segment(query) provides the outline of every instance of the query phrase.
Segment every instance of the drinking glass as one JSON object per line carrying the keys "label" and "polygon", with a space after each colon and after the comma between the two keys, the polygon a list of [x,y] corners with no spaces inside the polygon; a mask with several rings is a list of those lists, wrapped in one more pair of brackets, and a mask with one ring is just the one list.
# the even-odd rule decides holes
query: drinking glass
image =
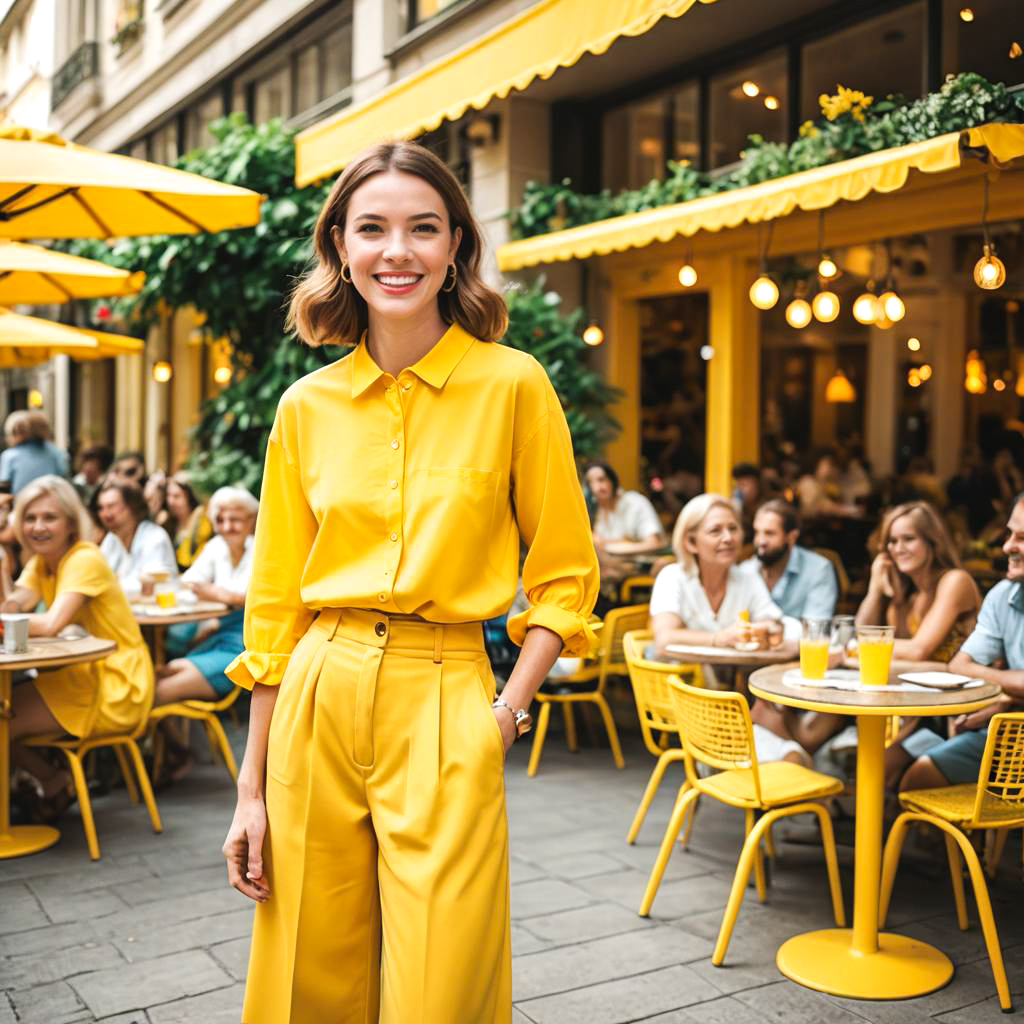
{"label": "drinking glass", "polygon": [[855,621],[852,615],[837,615],[832,617],[831,636],[831,648],[846,656],[850,642],[855,637]]}
{"label": "drinking glass", "polygon": [[802,633],[800,643],[800,659],[801,673],[805,679],[824,680],[828,664],[831,619],[805,618],[802,622]]}
{"label": "drinking glass", "polygon": [[888,684],[894,645],[894,626],[856,626],[861,683],[865,685],[883,686]]}
{"label": "drinking glass", "polygon": [[155,584],[154,589],[157,607],[164,609],[171,609],[177,607],[177,585],[176,581],[171,580],[163,582],[159,582]]}

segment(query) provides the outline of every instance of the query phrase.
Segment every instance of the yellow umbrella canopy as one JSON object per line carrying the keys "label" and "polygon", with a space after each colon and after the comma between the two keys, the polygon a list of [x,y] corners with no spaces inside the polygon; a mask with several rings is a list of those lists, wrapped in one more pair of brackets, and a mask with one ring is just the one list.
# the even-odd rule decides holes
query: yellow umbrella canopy
{"label": "yellow umbrella canopy", "polygon": [[18,314],[6,309],[0,309],[0,369],[38,365],[51,359],[56,355],[65,354],[77,360],[93,360],[128,354],[140,354],[145,348],[141,340],[122,335],[88,331],[44,319]]}
{"label": "yellow umbrella canopy", "polygon": [[89,299],[130,295],[139,292],[145,279],[143,272],[133,273],[98,262],[43,248],[0,238],[0,305],[61,303],[74,299]]}
{"label": "yellow umbrella canopy", "polygon": [[263,196],[255,192],[190,173],[120,155],[106,153],[67,142],[58,135],[7,123],[0,125],[0,238],[108,238],[124,236],[210,232],[256,225]]}

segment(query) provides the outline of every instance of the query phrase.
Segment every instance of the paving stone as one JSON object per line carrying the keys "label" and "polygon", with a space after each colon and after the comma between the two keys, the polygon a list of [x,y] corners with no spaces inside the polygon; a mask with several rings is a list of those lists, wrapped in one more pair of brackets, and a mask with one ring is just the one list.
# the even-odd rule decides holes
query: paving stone
{"label": "paving stone", "polygon": [[540,939],[526,927],[516,922],[512,922],[510,932],[512,957],[535,952],[549,948],[551,944]]}
{"label": "paving stone", "polygon": [[593,902],[592,897],[577,887],[556,879],[544,879],[512,887],[511,896],[512,903],[511,916],[513,920],[517,920],[583,906]]}
{"label": "paving stone", "polygon": [[5,993],[0,992],[0,1024],[17,1024],[13,1008]]}
{"label": "paving stone", "polygon": [[16,990],[67,979],[91,971],[118,966],[125,962],[113,945],[103,944],[90,944],[28,956],[0,959],[0,988]]}
{"label": "paving stone", "polygon": [[239,1024],[244,995],[244,985],[233,985],[201,995],[161,1005],[150,1007],[149,1014],[151,1024]]}
{"label": "paving stone", "polygon": [[151,1006],[173,1001],[227,986],[233,981],[205,951],[193,950],[137,963],[124,965],[116,969],[98,971],[73,979],[71,983],[82,1000],[97,1017],[108,1016],[139,1008],[140,1004]]}
{"label": "paving stone", "polygon": [[8,994],[14,1008],[16,1020],[21,1024],[77,1024],[86,1008],[71,987],[65,982],[59,981]]}
{"label": "paving stone", "polygon": [[111,940],[128,962],[145,960],[193,948],[200,944],[205,945],[243,937],[247,939],[251,932],[253,913],[248,907],[228,912],[192,919],[179,924],[152,930],[148,933],[133,934]]}
{"label": "paving stone", "polygon": [[[650,913],[652,919],[662,921],[715,908],[725,908],[731,883],[711,873],[697,876],[662,880]],[[578,880],[575,884],[598,898],[615,902],[636,913],[647,887],[648,875],[637,871],[625,870],[612,875],[604,875]]]}
{"label": "paving stone", "polygon": [[621,870],[622,864],[614,858],[604,853],[593,851],[567,859],[559,858],[547,864],[540,864],[554,877],[570,880]]}
{"label": "paving stone", "polygon": [[[933,1020],[946,1024],[1004,1024],[1013,1018],[1005,1014],[1000,1007],[997,997],[993,995],[989,999],[934,1018]],[[1019,1013],[1024,1001],[1024,993],[1019,990],[1010,989],[1014,1009]]]}
{"label": "paving stone", "polygon": [[712,998],[718,993],[684,966],[672,966],[659,970],[586,987],[522,1003],[521,1008],[538,1024],[621,1024]]}
{"label": "paving stone", "polygon": [[548,874],[544,869],[526,860],[512,856],[509,861],[510,877],[510,884],[514,885],[547,878]]}
{"label": "paving stone", "polygon": [[834,1003],[825,996],[787,981],[752,990],[738,993],[733,997],[759,1013],[767,1021],[788,1024],[863,1024],[864,1018],[859,1012],[854,1013]]}
{"label": "paving stone", "polygon": [[55,923],[61,923],[102,918],[124,909],[127,905],[111,890],[105,888],[89,892],[39,893],[37,896],[47,915]]}
{"label": "paving stone", "polygon": [[237,981],[244,981],[246,977],[251,943],[249,937],[247,936],[210,946],[209,951],[216,961]]}
{"label": "paving stone", "polygon": [[[0,936],[0,957],[37,954],[85,944],[95,939],[95,933],[91,923],[78,921],[59,925],[48,924],[42,927]],[[6,915],[7,909],[4,905],[0,920]]]}
{"label": "paving stone", "polygon": [[762,1016],[753,1008],[731,997],[724,997],[706,1002],[702,1002],[692,1007],[675,1010],[644,1019],[644,1024],[764,1024],[766,1018]]}
{"label": "paving stone", "polygon": [[22,883],[13,883],[0,886],[0,933],[8,933],[19,932],[40,927],[50,923],[39,902],[29,887]]}
{"label": "paving stone", "polygon": [[[137,1010],[124,1014],[119,1014],[96,1020],[95,1024],[150,1024],[150,1019],[145,1010]],[[89,1024],[92,1024],[93,1019],[90,1015]]]}
{"label": "paving stone", "polygon": [[530,931],[550,945],[561,945],[630,932],[653,926],[653,922],[615,904],[601,903],[586,907],[530,918],[527,925]]}
{"label": "paving stone", "polygon": [[51,899],[107,888],[119,891],[125,885],[152,877],[152,873],[139,858],[107,862],[103,857],[99,862],[86,861],[56,875],[45,875],[27,879],[27,884],[38,894]]}
{"label": "paving stone", "polygon": [[149,874],[145,879],[117,886],[117,895],[129,905],[137,905],[160,900],[180,898],[183,894],[191,894],[227,887],[226,869],[223,860],[218,864],[205,866],[174,874],[158,875]]}
{"label": "paving stone", "polygon": [[124,909],[97,920],[94,925],[98,937],[117,941],[138,940],[140,936],[150,936],[160,929],[186,921],[193,921],[213,915],[252,907],[252,903],[236,891],[225,886],[224,889],[172,899],[156,901]]}

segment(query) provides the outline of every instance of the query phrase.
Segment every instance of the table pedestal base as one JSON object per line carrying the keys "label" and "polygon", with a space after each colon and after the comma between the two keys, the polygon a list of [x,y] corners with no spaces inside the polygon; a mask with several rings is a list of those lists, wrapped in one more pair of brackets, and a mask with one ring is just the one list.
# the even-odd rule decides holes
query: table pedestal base
{"label": "table pedestal base", "polygon": [[916,997],[939,989],[951,980],[954,966],[947,956],[928,944],[903,936],[890,933],[878,933],[878,953],[867,955],[853,951],[851,929],[826,929],[796,936],[784,943],[777,952],[777,966],[784,975],[804,986],[836,996],[864,999],[885,1000]]}
{"label": "table pedestal base", "polygon": [[[0,859],[9,858],[38,852],[55,844],[60,837],[60,833],[57,829],[46,826],[12,826],[6,832],[0,833]],[[3,781],[6,786],[6,777]]]}

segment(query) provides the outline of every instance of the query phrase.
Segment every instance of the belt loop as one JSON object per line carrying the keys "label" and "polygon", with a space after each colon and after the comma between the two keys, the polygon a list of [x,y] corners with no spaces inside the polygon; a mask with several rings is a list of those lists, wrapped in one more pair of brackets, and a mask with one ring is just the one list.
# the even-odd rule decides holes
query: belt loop
{"label": "belt loop", "polygon": [[334,639],[340,626],[343,610],[338,608],[329,609],[327,613],[333,618],[333,622],[329,622],[329,633],[328,640],[330,641]]}
{"label": "belt loop", "polygon": [[439,625],[434,627],[434,648],[433,659],[434,663],[440,664],[442,660],[443,639],[444,633],[444,627]]}

